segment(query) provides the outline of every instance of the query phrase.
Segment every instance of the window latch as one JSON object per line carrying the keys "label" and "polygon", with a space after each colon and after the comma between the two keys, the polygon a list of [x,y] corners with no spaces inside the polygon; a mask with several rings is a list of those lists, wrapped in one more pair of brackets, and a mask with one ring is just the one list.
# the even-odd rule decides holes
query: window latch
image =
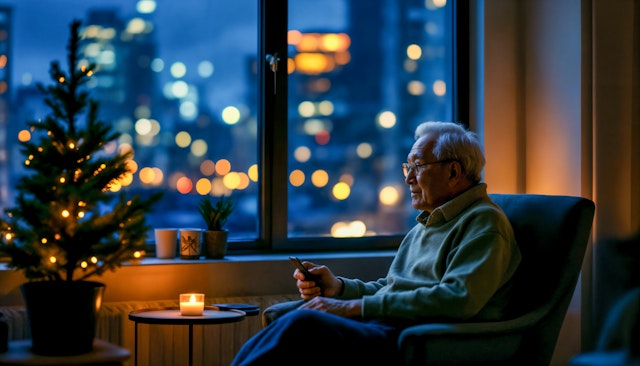
{"label": "window latch", "polygon": [[276,84],[278,67],[278,63],[280,60],[276,51],[273,55],[269,54],[266,55],[266,62],[268,62],[270,68],[273,73],[274,79],[273,86],[274,84],[274,96],[276,93]]}

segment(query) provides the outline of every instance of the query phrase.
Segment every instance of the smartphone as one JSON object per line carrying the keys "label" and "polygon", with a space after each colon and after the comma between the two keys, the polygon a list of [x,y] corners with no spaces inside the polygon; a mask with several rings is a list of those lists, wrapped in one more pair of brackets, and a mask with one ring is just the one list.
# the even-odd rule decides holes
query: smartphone
{"label": "smartphone", "polygon": [[310,273],[307,269],[298,258],[294,256],[290,256],[289,258],[292,263],[304,274],[306,280],[312,281],[316,281],[316,276]]}

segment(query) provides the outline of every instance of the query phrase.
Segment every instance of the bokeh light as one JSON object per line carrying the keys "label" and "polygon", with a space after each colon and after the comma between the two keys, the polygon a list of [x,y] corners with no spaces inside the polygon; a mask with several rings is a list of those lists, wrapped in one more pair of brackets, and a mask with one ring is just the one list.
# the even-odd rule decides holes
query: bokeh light
{"label": "bokeh light", "polygon": [[305,174],[300,170],[293,170],[289,175],[289,180],[291,185],[297,187],[301,186],[304,183],[305,179]]}

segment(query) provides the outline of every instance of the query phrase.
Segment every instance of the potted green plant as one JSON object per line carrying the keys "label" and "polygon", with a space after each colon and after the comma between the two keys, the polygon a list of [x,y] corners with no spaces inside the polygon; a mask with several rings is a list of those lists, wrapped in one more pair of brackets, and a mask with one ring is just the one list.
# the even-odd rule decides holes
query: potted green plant
{"label": "potted green plant", "polygon": [[224,229],[225,225],[235,208],[235,203],[231,197],[221,196],[214,206],[209,197],[205,197],[199,202],[198,210],[206,225],[206,229],[203,234],[203,246],[206,258],[215,259],[219,259],[224,258],[226,252],[228,231]]}
{"label": "potted green plant", "polygon": [[122,180],[132,173],[128,160],[132,158],[132,152],[121,153],[105,147],[115,144],[120,134],[111,131],[111,124],[98,120],[98,104],[83,87],[95,75],[95,66],[79,59],[80,33],[80,21],[73,21],[70,26],[71,34],[68,46],[68,72],[63,71],[56,60],[50,66],[51,86],[38,85],[51,112],[41,120],[27,121],[30,137],[20,139],[27,173],[18,182],[15,188],[18,193],[15,207],[7,209],[0,219],[0,256],[7,257],[9,267],[23,272],[27,280],[21,287],[29,320],[34,353],[45,355],[72,355],[92,351],[95,330],[95,320],[101,304],[104,284],[91,280],[107,271],[113,271],[123,263],[140,257],[144,252],[148,228],[144,217],[162,194],[157,193],[145,198],[135,196],[128,199],[125,192],[115,194]]}

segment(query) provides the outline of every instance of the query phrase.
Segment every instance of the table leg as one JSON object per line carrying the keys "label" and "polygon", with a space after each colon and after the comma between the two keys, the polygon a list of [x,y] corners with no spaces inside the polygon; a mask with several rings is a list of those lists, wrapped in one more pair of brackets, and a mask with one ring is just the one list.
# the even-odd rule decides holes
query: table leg
{"label": "table leg", "polygon": [[138,364],[138,323],[136,322],[134,322],[134,362],[135,366],[139,365]]}
{"label": "table leg", "polygon": [[189,349],[189,366],[192,366],[193,364],[193,324],[189,324]]}

